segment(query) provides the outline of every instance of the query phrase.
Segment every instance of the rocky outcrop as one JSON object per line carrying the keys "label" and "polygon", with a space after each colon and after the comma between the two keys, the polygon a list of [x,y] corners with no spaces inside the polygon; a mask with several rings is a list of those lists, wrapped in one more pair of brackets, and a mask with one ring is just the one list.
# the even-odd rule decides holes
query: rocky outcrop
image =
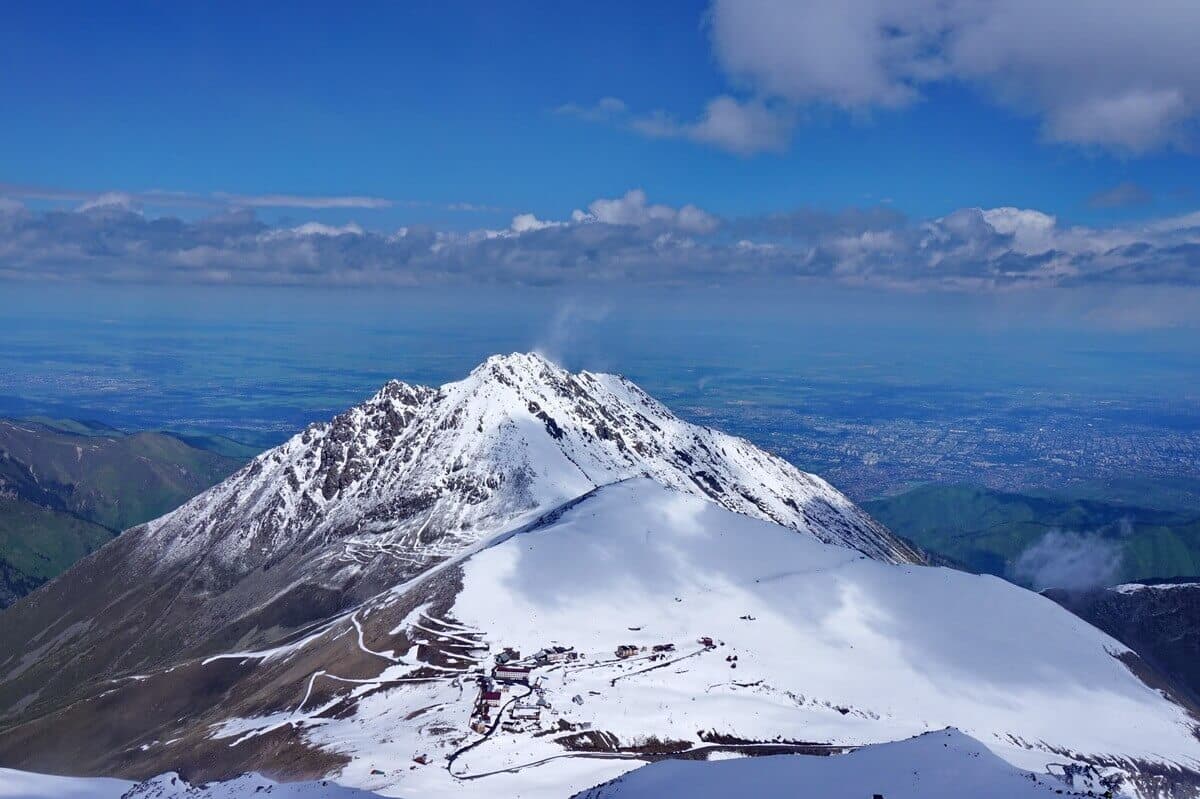
{"label": "rocky outcrop", "polygon": [[1051,589],[1042,593],[1136,651],[1143,660],[1171,681],[1175,689],[1183,693],[1195,706],[1200,707],[1200,578],[1177,578],[1169,580],[1148,581],[1080,592]]}

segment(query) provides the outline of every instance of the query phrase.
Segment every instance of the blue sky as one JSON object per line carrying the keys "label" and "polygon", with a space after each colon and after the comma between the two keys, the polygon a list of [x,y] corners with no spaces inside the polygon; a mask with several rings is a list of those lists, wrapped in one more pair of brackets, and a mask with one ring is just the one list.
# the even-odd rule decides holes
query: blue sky
{"label": "blue sky", "polygon": [[[729,273],[961,287],[1062,284],[1070,281],[1193,285],[1200,235],[1200,168],[1194,135],[1200,107],[1200,60],[1188,31],[1200,30],[1200,12],[1167,0],[1150,0],[1134,12],[1116,0],[1066,0],[1049,8],[1029,0],[797,3],[718,0],[706,2],[576,4],[443,2],[327,4],[28,3],[8,10],[0,34],[0,212],[16,215],[0,278],[103,276],[108,279],[304,282],[303,270],[243,271],[233,261],[302,261],[334,282],[420,282],[458,275],[539,284],[587,275],[612,281],[640,275],[711,283],[717,262],[738,264]],[[231,212],[243,212],[238,237],[187,228],[164,240],[156,219],[196,220]],[[929,222],[953,248],[929,256],[920,230]],[[274,231],[332,239],[282,251]],[[1034,212],[1023,216],[953,217],[964,210],[1007,207]],[[765,220],[804,214],[783,238]],[[691,206],[712,222],[687,225],[672,214]],[[618,232],[566,231],[580,221],[624,227]],[[591,206],[604,201],[626,204],[607,217]],[[384,240],[419,227],[429,239]],[[845,220],[866,208],[877,222],[848,224]],[[150,250],[172,269],[137,261]],[[825,214],[823,230],[813,230],[812,214]],[[683,252],[694,245],[706,248],[704,259]],[[882,264],[908,263],[897,277]],[[92,213],[86,221],[53,214]]]}
{"label": "blue sky", "polygon": [[[846,113],[812,108],[785,152],[744,157],[692,142],[650,139],[561,114],[554,109],[615,96],[637,110],[663,109],[687,119],[732,85],[714,61],[703,3],[420,3],[367,4],[335,11],[326,4],[24,4],[9,9],[0,37],[3,181],[58,188],[376,196],[442,204],[469,203],[505,209],[476,215],[402,207],[353,214],[360,221],[389,226],[424,219],[460,226],[492,222],[519,210],[559,217],[592,199],[642,187],[660,203],[693,203],[724,215],[757,214],[800,206],[835,208],[888,202],[916,216],[935,216],[969,205],[1033,207],[1086,223],[1194,208],[1200,173],[1195,155],[1171,146],[1139,155],[1042,140],[1036,118],[999,106],[971,86],[931,85],[911,107]],[[1093,209],[1088,198],[1127,181],[1141,185],[1153,198],[1143,206]]]}

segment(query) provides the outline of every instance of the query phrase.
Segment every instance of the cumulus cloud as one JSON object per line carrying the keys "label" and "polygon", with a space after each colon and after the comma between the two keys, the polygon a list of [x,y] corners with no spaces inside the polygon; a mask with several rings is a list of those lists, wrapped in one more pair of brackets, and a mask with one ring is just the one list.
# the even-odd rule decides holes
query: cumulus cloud
{"label": "cumulus cloud", "polygon": [[721,95],[710,100],[697,120],[684,121],[663,110],[637,114],[618,98],[606,97],[591,105],[567,104],[555,109],[556,113],[573,117],[589,122],[617,125],[654,139],[681,139],[714,146],[739,155],[747,156],[762,152],[780,152],[787,149],[795,123],[795,113],[789,106],[755,99],[741,100],[730,95]]}
{"label": "cumulus cloud", "polygon": [[635,188],[619,198],[594,200],[588,207],[588,213],[576,211],[572,218],[577,222],[594,221],[610,225],[625,225],[641,227],[652,225],[671,227],[690,233],[710,233],[717,227],[718,221],[714,216],[691,204],[676,208],[660,204],[649,204],[645,191]]}
{"label": "cumulus cloud", "polygon": [[709,101],[699,119],[691,122],[680,122],[663,112],[658,112],[631,120],[629,124],[635,130],[653,138],[679,138],[712,145],[739,155],[750,155],[761,152],[782,152],[789,144],[796,116],[789,108],[769,105],[761,100],[742,101],[732,96],[722,95]]}
{"label": "cumulus cloud", "polygon": [[932,76],[939,72],[936,55],[927,45],[938,33],[927,19],[937,11],[938,3],[922,0],[882,3],[867,0],[844,0],[834,3],[793,3],[780,0],[714,0],[708,19],[714,54],[722,68],[737,81],[766,96],[778,97],[798,103],[825,102],[848,108],[904,105],[918,96],[914,85],[921,76]]}
{"label": "cumulus cloud", "polygon": [[315,222],[309,222],[277,233],[291,234],[298,236],[319,236],[334,237],[346,235],[355,236],[362,236],[365,232],[363,228],[357,224],[352,222],[344,225],[336,226]]}
{"label": "cumulus cloud", "polygon": [[[529,213],[517,214],[507,228],[457,231],[414,225],[391,231],[376,231],[355,223],[308,222],[269,226],[249,208],[225,210],[197,220],[147,214],[125,201],[95,203],[72,210],[33,210],[15,201],[0,202],[0,278],[27,280],[95,280],[378,285],[448,284],[457,282],[549,285],[617,281],[637,283],[706,285],[761,281],[824,281],[836,284],[910,290],[1002,291],[1048,287],[1131,285],[1146,287],[1200,286],[1200,212],[1129,225],[1094,227],[1063,225],[1056,217],[1030,208],[964,208],[934,219],[910,219],[890,208],[849,209],[841,212],[806,210],[727,220],[694,205],[654,203],[641,188],[619,196],[596,199],[562,219],[545,219]],[[1110,308],[1096,310],[1115,326],[1136,324],[1137,313]]]}
{"label": "cumulus cloud", "polygon": [[1200,50],[1194,42],[1200,26],[1200,4],[1165,0],[1147,0],[1134,6],[1121,0],[929,0],[794,2],[788,0],[713,0],[705,19],[715,59],[734,89],[710,100],[698,119],[688,122],[662,111],[638,115],[612,96],[589,106],[569,104],[557,110],[588,121],[621,125],[648,136],[687,139],[742,154],[785,150],[799,109],[816,104],[855,112],[904,107],[920,101],[926,90],[939,85],[968,84],[1000,104],[1041,120],[1043,135],[1049,140],[1137,153],[1185,141],[1188,126],[1200,115]]}
{"label": "cumulus cloud", "polygon": [[565,223],[542,220],[531,213],[524,213],[514,217],[511,224],[511,231],[516,234],[520,234],[548,228],[560,226]]}

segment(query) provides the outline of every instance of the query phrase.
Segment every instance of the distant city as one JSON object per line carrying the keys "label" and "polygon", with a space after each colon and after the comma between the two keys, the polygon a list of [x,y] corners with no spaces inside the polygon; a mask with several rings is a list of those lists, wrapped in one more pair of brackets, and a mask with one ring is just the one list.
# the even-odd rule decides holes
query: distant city
{"label": "distant city", "polygon": [[[639,374],[638,381],[684,418],[744,437],[807,470],[819,473],[858,501],[895,493],[919,483],[971,483],[1001,490],[1054,489],[1069,483],[1133,476],[1191,478],[1200,472],[1200,403],[1194,399],[1102,399],[1068,395],[991,392],[981,395],[865,384],[819,384],[789,388],[750,379],[721,381],[682,388],[677,373]],[[225,435],[262,448],[278,443],[310,422],[324,420],[373,392],[377,385],[369,380],[359,389],[324,381],[320,389],[251,387],[227,394],[217,407],[200,387],[159,394],[156,379],[10,373],[0,377],[0,415],[25,416],[41,414],[92,418],[127,429],[162,429]],[[46,404],[26,397],[53,392],[74,398],[73,404]]]}
{"label": "distant city", "polygon": [[312,422],[326,420],[373,395],[389,378],[432,386],[459,379],[489,354],[546,348],[570,368],[624,373],[682,417],[747,438],[807,470],[817,472],[859,501],[895,493],[920,482],[967,483],[1017,491],[1121,477],[1196,477],[1200,468],[1200,351],[1193,339],[1154,333],[1055,332],[964,328],[948,336],[936,325],[911,331],[883,322],[851,324],[792,315],[781,305],[764,308],[762,320],[726,318],[721,307],[699,306],[695,318],[657,317],[644,306],[594,322],[564,322],[546,307],[521,306],[492,298],[379,295],[364,309],[313,291],[295,293],[284,306],[265,302],[251,314],[217,294],[189,304],[178,293],[162,289],[126,307],[128,319],[110,314],[120,296],[28,293],[0,325],[0,416],[90,419],[124,429],[219,434],[261,450],[277,444]]}
{"label": "distant city", "polygon": [[[681,409],[687,417],[745,436],[803,468],[821,474],[859,501],[898,491],[920,482],[975,483],[1002,490],[1061,487],[1065,483],[1138,475],[1158,477],[1194,477],[1200,469],[1200,430],[1132,423],[1107,403],[1082,403],[1076,408],[1056,407],[1018,413],[1015,400],[1010,407],[961,408],[957,414],[931,409],[928,416],[865,420],[748,404],[725,407],[691,405]],[[1155,419],[1155,409],[1147,408],[1144,418]]]}

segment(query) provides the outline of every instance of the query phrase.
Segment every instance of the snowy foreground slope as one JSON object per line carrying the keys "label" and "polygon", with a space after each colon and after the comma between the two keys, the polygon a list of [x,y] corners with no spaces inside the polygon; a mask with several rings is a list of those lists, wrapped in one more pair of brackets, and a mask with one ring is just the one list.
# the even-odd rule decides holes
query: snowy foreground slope
{"label": "snowy foreground slope", "polygon": [[645,475],[666,486],[703,496],[730,510],[777,522],[807,536],[853,548],[888,562],[920,562],[923,558],[824,481],[729,435],[683,422],[633,384],[614,375],[568,372],[535,354],[491,357],[463,380],[434,388],[389,382],[376,396],[327,423],[312,426],[174,512],[129,531],[0,617],[0,638],[12,646],[0,655],[0,716],[16,707],[25,718],[78,699],[81,684],[164,666],[179,656],[276,643],[292,632],[336,614],[498,532],[513,528],[602,484]]}
{"label": "snowy foreground slope", "polygon": [[[1200,784],[1200,745],[1193,716],[1134,676],[1129,650],[1046,599],[999,580],[937,568],[882,563],[847,548],[823,544],[783,527],[730,512],[704,499],[639,478],[602,488],[524,528],[502,535],[280,648],[203,658],[115,684],[102,701],[143,718],[144,735],[131,737],[115,772],[137,776],[179,769],[195,780],[220,779],[247,769],[304,778],[322,776],[386,796],[421,797],[495,796],[564,797],[600,784],[647,762],[667,758],[794,752],[838,756],[854,748],[956,726],[1011,766],[1047,776],[1077,767],[1133,796],[1192,797]],[[483,720],[479,675],[491,675],[505,648],[517,649],[518,682],[490,684],[496,695]],[[192,693],[214,698],[183,721],[156,710],[161,697]]]}
{"label": "snowy foreground slope", "polygon": [[1047,799],[1065,794],[1104,793],[1104,787],[1085,788],[1083,774],[1075,778],[1075,787],[1060,778],[1038,776],[1013,768],[974,740],[954,730],[944,730],[897,743],[880,744],[838,757],[774,756],[705,762],[674,760],[648,766],[581,794],[576,799],[661,799],[668,796],[690,799],[726,799],[740,795],[765,799],[790,799],[801,796],[823,799],[863,799],[877,794],[892,799]]}
{"label": "snowy foreground slope", "polygon": [[[1091,774],[1040,776],[1013,768],[974,740],[955,730],[942,730],[901,742],[872,745],[841,756],[782,755],[729,759],[714,757],[714,761],[670,760],[643,767],[579,794],[577,799],[662,799],[669,796],[690,799],[727,799],[732,796],[749,796],[761,799],[792,799],[799,795],[828,799],[862,799],[879,793],[889,799],[1031,799],[1102,794],[1105,789]],[[193,785],[170,773],[141,783],[101,778],[68,778],[22,773],[0,768],[0,799],[244,799],[267,796],[273,799],[377,799],[378,794],[345,788],[327,781],[277,784],[256,775],[205,785]]]}
{"label": "snowy foreground slope", "polygon": [[247,774],[233,780],[205,785],[192,785],[175,774],[165,774],[143,782],[103,778],[82,778],[62,777],[17,771],[0,768],[0,799],[249,799],[253,797],[275,799],[378,799],[377,794],[343,787],[329,781],[312,781],[280,784],[255,774]]}
{"label": "snowy foreground slope", "polygon": [[[641,753],[725,743],[788,741],[843,746],[900,739],[953,725],[1018,767],[1044,773],[1051,763],[1136,764],[1146,777],[1179,766],[1194,774],[1200,763],[1197,720],[1141,682],[1118,657],[1126,648],[1048,601],[997,579],[943,569],[885,564],[841,547],[824,545],[642,479],[603,488],[546,524],[496,543],[454,565],[453,569],[369,604],[358,616],[365,623],[377,615],[411,642],[441,640],[450,646],[411,646],[387,672],[398,677],[421,660],[454,669],[455,637],[474,630],[493,652],[503,646],[529,653],[554,645],[575,647],[581,658],[534,671],[546,705],[535,730],[498,733],[454,760],[452,774],[471,776],[559,757],[543,766],[478,780],[480,792],[522,793],[548,777],[556,784],[552,796],[594,777],[594,763],[582,768],[562,756],[563,745],[586,751]],[[397,773],[395,785],[371,781],[370,764],[427,754],[436,763],[461,745],[464,703],[454,700],[456,688],[432,683],[363,697],[353,719],[321,721],[307,733],[309,741],[345,752],[353,758],[342,774],[353,784],[428,797],[461,790],[442,768]],[[417,728],[398,729],[397,717],[427,707]],[[638,655],[617,661],[613,652],[621,644],[639,647]],[[246,723],[228,725],[220,735],[246,735]],[[652,647],[666,644],[675,648],[655,661]],[[374,734],[379,727],[395,731],[386,743]]]}

